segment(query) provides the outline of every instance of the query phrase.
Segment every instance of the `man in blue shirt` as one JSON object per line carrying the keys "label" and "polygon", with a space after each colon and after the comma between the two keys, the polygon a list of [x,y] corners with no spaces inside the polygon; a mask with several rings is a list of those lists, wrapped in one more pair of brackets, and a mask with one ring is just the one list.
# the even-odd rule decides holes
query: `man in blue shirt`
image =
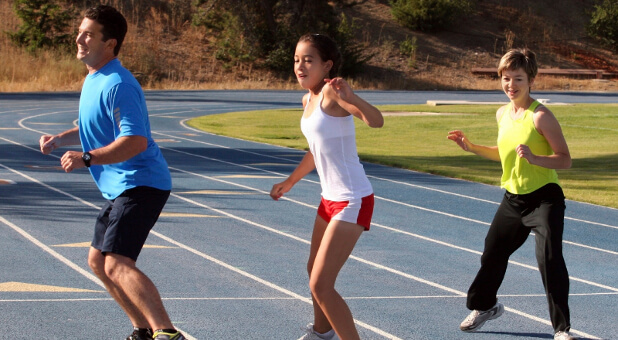
{"label": "man in blue shirt", "polygon": [[61,158],[62,167],[66,172],[85,167],[89,169],[106,202],[96,220],[95,231],[88,258],[89,266],[105,285],[107,290],[126,313],[133,325],[134,331],[126,340],[154,339],[159,340],[184,340],[184,336],[174,328],[164,307],[157,289],[150,279],[136,267],[136,261],[149,233],[159,216],[170,194],[171,188],[171,174],[159,148],[152,138],[146,104],[142,88],[132,74],[122,66],[117,56],[127,31],[127,23],[122,14],[112,7],[100,5],[86,11],[76,39],[78,49],[77,56],[86,66],[89,72],[85,80],[80,98],[78,126],[57,135],[45,135],[40,138],[41,151],[46,155],[61,146],[82,144],[83,152],[67,151]]}

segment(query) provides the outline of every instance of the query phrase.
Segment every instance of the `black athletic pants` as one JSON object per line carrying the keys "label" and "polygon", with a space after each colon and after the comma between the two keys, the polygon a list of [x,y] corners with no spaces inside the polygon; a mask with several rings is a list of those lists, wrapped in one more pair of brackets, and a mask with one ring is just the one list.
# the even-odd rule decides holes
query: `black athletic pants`
{"label": "black athletic pants", "polygon": [[536,252],[536,257],[548,301],[550,316],[555,332],[570,330],[570,316],[568,304],[569,284],[569,278],[562,252],[562,241],[565,205],[563,192],[560,186],[552,183],[545,186],[529,194],[517,195],[506,192],[502,202],[495,215],[485,240],[485,246],[481,261],[481,267],[475,279],[469,289],[467,299],[467,307],[472,310],[487,310],[494,306],[497,301],[497,292],[504,278],[510,255],[526,241],[531,230],[535,232]]}

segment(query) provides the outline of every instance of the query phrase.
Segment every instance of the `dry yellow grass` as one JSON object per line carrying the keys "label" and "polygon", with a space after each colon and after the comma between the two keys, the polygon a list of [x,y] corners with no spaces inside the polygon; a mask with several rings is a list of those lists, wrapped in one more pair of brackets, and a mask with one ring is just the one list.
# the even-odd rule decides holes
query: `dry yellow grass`
{"label": "dry yellow grass", "polygon": [[[168,89],[189,90],[212,89],[298,89],[297,83],[292,77],[292,65],[290,65],[290,78],[283,80],[247,64],[228,65],[224,66],[213,57],[212,47],[204,31],[185,22],[172,25],[163,14],[153,10],[148,19],[140,18],[132,20],[144,22],[138,29],[136,22],[129,22],[129,31],[119,58],[138,78],[145,89]],[[495,56],[470,50],[449,62],[432,60],[429,56],[419,56],[413,68],[408,66],[408,61],[399,54],[396,41],[382,37],[377,43],[367,41],[367,53],[373,53],[374,57],[369,63],[366,74],[348,80],[355,89],[400,90],[497,90],[500,86],[495,78],[474,76],[470,72],[471,66],[494,66]],[[49,51],[40,53],[36,57],[14,46],[4,34],[0,33],[0,92],[51,91],[79,91],[86,72],[84,65],[72,56]],[[542,76],[537,79],[534,90],[607,91],[618,91],[618,80],[600,80]],[[16,30],[20,22],[13,12],[9,1],[0,0],[0,32]],[[182,32],[178,35],[172,35],[169,31]],[[78,25],[79,18],[75,18],[74,27]]]}

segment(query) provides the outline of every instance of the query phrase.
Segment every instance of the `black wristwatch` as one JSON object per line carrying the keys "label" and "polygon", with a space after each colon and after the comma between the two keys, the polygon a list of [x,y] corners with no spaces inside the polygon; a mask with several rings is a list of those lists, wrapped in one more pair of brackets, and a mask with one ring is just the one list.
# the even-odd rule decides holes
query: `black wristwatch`
{"label": "black wristwatch", "polygon": [[90,167],[91,166],[91,162],[92,156],[89,152],[84,152],[81,157],[84,162],[86,167]]}

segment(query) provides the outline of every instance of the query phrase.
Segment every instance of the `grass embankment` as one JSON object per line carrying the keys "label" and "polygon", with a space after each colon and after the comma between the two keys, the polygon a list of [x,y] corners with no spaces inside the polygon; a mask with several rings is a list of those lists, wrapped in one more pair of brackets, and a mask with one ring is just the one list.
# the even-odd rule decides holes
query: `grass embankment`
{"label": "grass embankment", "polygon": [[[463,151],[445,136],[450,129],[462,129],[475,144],[496,145],[497,127],[495,120],[496,105],[475,105],[447,106],[408,105],[404,106],[379,106],[384,113],[418,112],[457,113],[448,115],[432,115],[428,114],[412,115],[395,114],[386,116],[384,128],[372,130],[357,119],[357,144],[360,158],[365,161],[495,185],[499,185],[501,170],[500,164]],[[618,145],[615,140],[618,135],[618,104],[602,104],[596,105],[579,104],[564,106],[549,106],[560,122],[574,162],[571,169],[557,171],[567,199],[618,208]],[[196,128],[213,133],[254,141],[306,150],[307,145],[299,127],[302,111],[297,109],[244,112],[212,115],[193,119],[187,123]]]}

